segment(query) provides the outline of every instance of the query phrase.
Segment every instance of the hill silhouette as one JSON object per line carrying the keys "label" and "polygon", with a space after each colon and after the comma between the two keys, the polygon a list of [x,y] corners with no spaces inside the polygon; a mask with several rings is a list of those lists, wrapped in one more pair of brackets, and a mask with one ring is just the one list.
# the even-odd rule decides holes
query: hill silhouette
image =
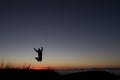
{"label": "hill silhouette", "polygon": [[54,72],[54,70],[37,70],[23,69],[0,69],[0,79],[5,80],[9,80],[7,79],[12,80],[59,80],[60,76],[57,72]]}
{"label": "hill silhouette", "polygon": [[85,72],[79,72],[75,73],[67,74],[63,76],[63,79],[65,80],[69,79],[67,80],[119,80],[118,76],[117,76],[114,74],[109,72],[103,71],[87,71]]}
{"label": "hill silhouette", "polygon": [[91,71],[81,72],[73,73],[69,74],[61,75],[53,70],[50,69],[46,70],[38,70],[22,69],[0,69],[0,79],[3,80],[120,80],[120,76],[118,76],[112,73],[103,71]]}

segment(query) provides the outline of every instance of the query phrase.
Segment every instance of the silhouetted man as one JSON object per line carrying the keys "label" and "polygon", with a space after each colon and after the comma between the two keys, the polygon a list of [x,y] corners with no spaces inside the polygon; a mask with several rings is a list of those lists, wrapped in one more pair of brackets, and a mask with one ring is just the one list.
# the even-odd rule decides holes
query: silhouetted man
{"label": "silhouetted man", "polygon": [[42,61],[42,55],[43,47],[41,47],[41,50],[39,47],[37,51],[35,47],[34,50],[38,53],[38,57],[35,57],[35,58],[38,62],[41,61]]}

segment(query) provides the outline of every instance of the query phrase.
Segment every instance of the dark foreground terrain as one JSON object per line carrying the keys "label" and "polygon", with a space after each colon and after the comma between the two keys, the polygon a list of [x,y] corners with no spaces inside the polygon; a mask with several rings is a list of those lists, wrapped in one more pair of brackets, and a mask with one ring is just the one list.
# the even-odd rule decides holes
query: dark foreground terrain
{"label": "dark foreground terrain", "polygon": [[0,69],[0,80],[120,80],[120,76],[107,72],[103,71],[91,71],[81,72],[69,74],[61,75],[53,70],[33,70],[27,69],[29,70],[23,69]]}

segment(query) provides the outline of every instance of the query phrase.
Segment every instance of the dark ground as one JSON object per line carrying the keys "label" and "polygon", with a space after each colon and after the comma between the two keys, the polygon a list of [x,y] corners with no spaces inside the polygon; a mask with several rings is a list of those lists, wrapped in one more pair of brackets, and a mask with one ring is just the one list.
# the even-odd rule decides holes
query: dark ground
{"label": "dark ground", "polygon": [[38,70],[22,69],[0,69],[0,80],[120,80],[120,76],[114,74],[109,72],[101,71],[89,71],[83,72],[73,73],[69,74],[61,75],[53,70]]}

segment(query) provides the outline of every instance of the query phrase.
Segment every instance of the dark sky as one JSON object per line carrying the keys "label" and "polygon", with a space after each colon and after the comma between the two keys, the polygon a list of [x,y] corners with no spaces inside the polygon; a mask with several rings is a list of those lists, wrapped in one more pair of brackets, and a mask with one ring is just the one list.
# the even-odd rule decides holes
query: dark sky
{"label": "dark sky", "polygon": [[[62,67],[66,66],[83,67],[120,67],[119,59],[120,57],[120,8],[119,1],[113,0],[53,0],[23,0],[25,1],[19,0],[1,0],[0,3],[0,60],[8,61],[17,65],[18,63],[23,65],[24,64],[30,64],[38,66],[45,66]],[[37,55],[33,49],[34,47],[37,48],[41,47],[42,45],[44,49],[43,56],[43,63],[42,61],[40,65],[37,61],[33,58]]]}

